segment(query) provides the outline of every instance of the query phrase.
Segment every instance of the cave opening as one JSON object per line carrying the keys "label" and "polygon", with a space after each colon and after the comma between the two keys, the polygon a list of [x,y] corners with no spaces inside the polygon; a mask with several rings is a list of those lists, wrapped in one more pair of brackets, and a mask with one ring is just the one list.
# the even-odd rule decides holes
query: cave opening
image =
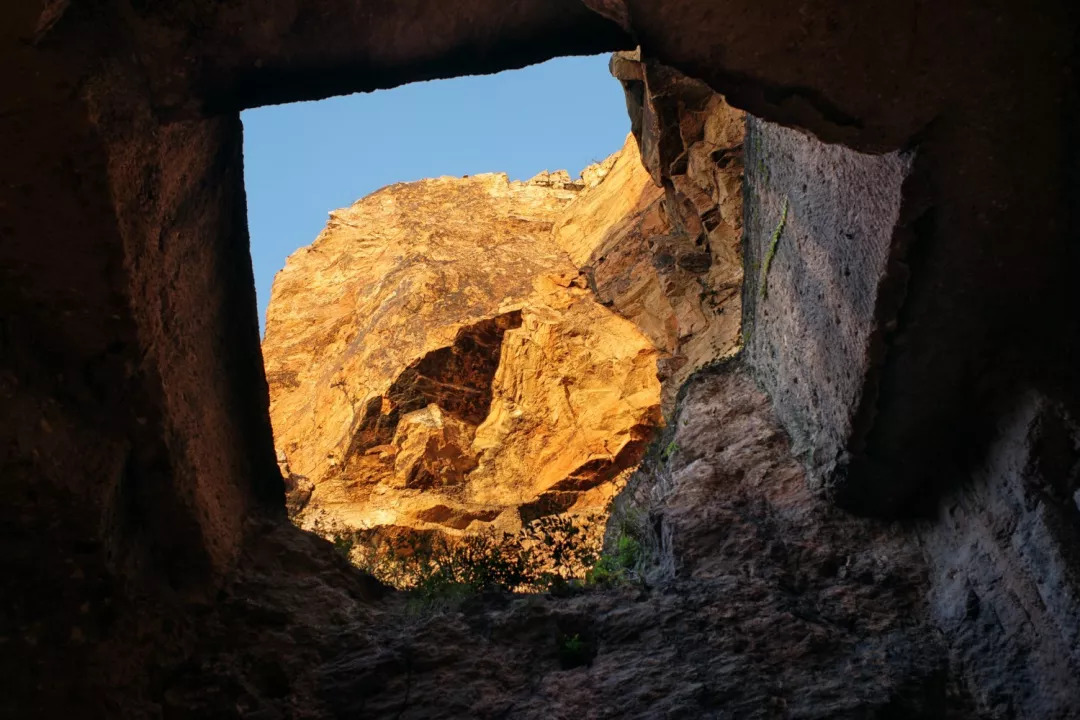
{"label": "cave opening", "polygon": [[579,578],[599,554],[611,506],[641,463],[671,411],[678,386],[694,371],[735,351],[739,326],[742,114],[702,84],[666,71],[651,82],[678,83],[684,110],[697,116],[697,128],[665,127],[662,144],[651,139],[671,114],[659,92],[655,105],[643,101],[648,71],[633,52],[614,56],[568,57],[501,74],[419,83],[365,95],[247,111],[243,116],[249,222],[275,446],[294,523],[332,540],[356,563],[398,586],[409,584],[386,570],[384,559],[471,543],[538,554],[549,571],[553,533],[573,545],[573,560],[560,572]]}
{"label": "cave opening", "polygon": [[[660,3],[642,0],[194,3],[40,1],[8,4],[0,48],[11,87],[2,97],[0,380],[6,414],[3,626],[2,717],[770,717],[1073,718],[1080,695],[1080,563],[1076,551],[1078,268],[1077,18],[1075,2],[827,2]],[[462,319],[476,300],[460,281],[468,269],[510,284],[537,255],[535,244],[508,263],[500,241],[547,222],[517,212],[452,274],[446,235],[489,223],[484,204],[389,194],[354,209],[369,188],[319,206],[318,220],[290,246],[312,239],[333,206],[336,232],[387,202],[424,221],[448,206],[470,223],[403,226],[399,251],[426,275],[373,269],[393,297],[374,309],[332,289],[363,252],[341,253],[281,306],[318,296],[327,315],[349,310],[373,330],[368,343],[315,321],[262,370],[245,215],[240,110],[528,63],[556,55],[628,48],[640,42],[646,61],[620,54],[611,67],[625,88],[638,157],[663,201],[610,246],[606,223],[555,223],[569,268],[525,289],[568,300],[565,308],[515,303]],[[266,394],[313,383],[329,408],[310,429],[339,431],[338,448],[296,443],[326,468],[393,465],[393,492],[429,492],[448,473],[446,499],[417,509],[419,521],[459,532],[502,515],[462,506],[452,494],[479,456],[426,451],[456,433],[484,452],[508,443],[479,429],[493,414],[511,430],[538,416],[494,391],[552,377],[508,370],[503,354],[570,355],[591,334],[604,349],[620,349],[586,313],[570,334],[548,332],[575,298],[592,297],[653,343],[663,409],[678,386],[679,421],[658,450],[672,480],[639,489],[671,491],[647,522],[677,547],[675,580],[577,596],[501,598],[429,621],[386,622],[405,603],[285,520]],[[424,288],[458,319],[417,351],[390,356],[394,339],[424,327]],[[574,462],[529,489],[554,507],[590,483],[597,461]],[[610,376],[596,386],[552,381],[545,397],[591,413],[603,409]],[[740,314],[747,320],[737,361],[689,376],[727,346],[708,337]],[[476,197],[541,191],[534,171],[473,181]],[[762,120],[743,123],[677,70],[699,78]],[[342,369],[390,367],[374,399]],[[381,149],[408,114],[352,133]],[[257,179],[310,175],[248,161],[250,199]],[[721,272],[742,235],[747,283]],[[307,159],[398,168],[400,159],[348,161],[335,148]],[[584,189],[572,201],[595,220],[610,206]],[[725,205],[739,206],[734,186],[745,194],[745,232]],[[501,165],[391,180],[505,170]],[[385,321],[399,299],[408,323]],[[388,447],[401,430],[413,454]],[[719,173],[744,163],[747,178]]]}

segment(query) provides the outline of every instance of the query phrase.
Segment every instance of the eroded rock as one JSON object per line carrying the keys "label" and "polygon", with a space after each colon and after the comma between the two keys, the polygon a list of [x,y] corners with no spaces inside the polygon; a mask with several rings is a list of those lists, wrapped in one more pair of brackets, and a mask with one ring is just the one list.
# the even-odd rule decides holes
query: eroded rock
{"label": "eroded rock", "polygon": [[[925,566],[914,539],[881,522],[853,519],[813,494],[766,397],[737,363],[699,375],[686,390],[672,433],[678,448],[662,465],[669,482],[661,500],[649,504],[656,522],[669,537],[673,575],[662,587],[615,588],[560,599],[543,595],[478,599],[451,612],[415,613],[400,597],[366,602],[373,588],[356,588],[358,580],[279,530],[264,532],[223,597],[221,613],[212,619],[198,653],[206,662],[174,674],[167,687],[168,709],[177,714],[229,704],[253,713],[303,712],[306,717],[433,718],[672,717],[685,718],[975,718],[966,695],[950,673],[949,653],[927,617]],[[563,646],[574,636],[583,650],[568,664]]]}
{"label": "eroded rock", "polygon": [[[1059,453],[991,452],[994,471],[972,479],[962,467],[944,482],[923,482],[926,470],[943,467],[941,454],[983,457],[1000,414],[1029,383],[1052,402],[1076,405],[1076,339],[1076,3],[1058,0],[1032,5],[999,1],[820,3],[800,9],[779,0],[737,0],[723,4],[589,0],[604,16],[575,1],[375,4],[336,0],[323,3],[8,3],[0,32],[7,90],[2,94],[0,386],[7,412],[2,460],[5,481],[3,711],[12,716],[289,715],[314,694],[334,708],[398,718],[424,714],[423,689],[436,687],[441,708],[510,717],[534,703],[551,715],[581,715],[576,686],[601,714],[721,714],[732,707],[776,714],[865,717],[867,705],[785,705],[850,690],[885,696],[843,662],[814,677],[833,683],[793,695],[760,679],[781,670],[798,680],[805,655],[769,663],[769,645],[744,644],[762,672],[739,679],[732,702],[706,680],[747,660],[717,653],[710,641],[732,625],[723,606],[713,618],[671,593],[667,613],[616,627],[612,636],[641,646],[642,653],[610,653],[585,685],[572,685],[582,669],[537,677],[538,657],[495,654],[484,641],[467,648],[460,638],[513,637],[534,645],[596,624],[588,611],[537,612],[524,602],[497,624],[455,619],[426,624],[434,642],[393,647],[370,633],[387,625],[355,599],[366,597],[342,562],[331,566],[304,535],[274,523],[249,524],[244,562],[236,564],[246,518],[281,506],[258,360],[258,332],[247,251],[238,109],[471,72],[490,72],[557,55],[628,47],[631,33],[654,56],[724,92],[738,107],[864,151],[889,152],[917,145],[931,183],[899,332],[889,338],[873,446],[904,471],[891,481],[879,472],[863,472],[862,481],[923,496],[938,510],[932,553],[947,584],[933,605],[956,628],[975,630],[1005,614],[1003,644],[957,641],[957,658],[989,659],[998,680],[970,679],[987,701],[982,717],[1050,717],[1027,678],[1077,677],[1055,651],[1058,622],[1039,613],[1042,602],[1067,621],[1068,556],[1064,473],[1020,472],[1027,465],[1060,470]],[[422,670],[478,660],[462,683]],[[1075,690],[1054,685],[1061,717],[1075,716]],[[972,480],[974,494],[954,506],[941,492]],[[331,665],[320,682],[305,684],[302,671],[325,661]],[[706,672],[674,663],[690,657],[720,660]],[[878,715],[914,717],[909,707],[877,703]],[[743,641],[769,640],[775,626],[755,625]],[[686,627],[703,629],[685,645],[672,642]],[[874,661],[911,655],[898,643]],[[918,696],[916,681],[889,696]],[[555,665],[551,644],[539,660]]]}
{"label": "eroded rock", "polygon": [[[389,526],[459,532],[494,524],[508,531],[541,513],[600,509],[613,494],[612,480],[635,465],[660,418],[656,364],[660,353],[635,325],[598,302],[583,274],[551,238],[552,226],[581,193],[583,184],[562,171],[511,184],[504,175],[444,178],[390,186],[336,213],[315,243],[293,255],[273,285],[264,348],[277,446],[290,471],[315,484],[306,502],[295,491],[290,497],[304,523],[324,520],[358,528]],[[585,173],[594,185],[605,183],[603,166]]]}
{"label": "eroded rock", "polygon": [[[613,72],[625,82],[634,127],[643,129],[600,167],[607,170],[602,183],[588,183],[581,196],[555,224],[554,238],[586,274],[601,301],[635,323],[664,353],[660,365],[666,413],[672,409],[677,388],[695,369],[732,353],[739,343],[740,316],[742,199],[742,141],[744,114],[726,104],[722,97],[700,84],[665,69],[657,82],[663,88],[645,88],[644,82],[624,78],[645,75],[645,66],[628,56],[618,54],[612,62]],[[678,107],[687,92],[701,99],[700,106],[681,121],[676,113],[666,125],[655,110],[661,96]],[[655,155],[660,139],[684,158],[682,163],[659,165]],[[632,97],[638,97],[650,110],[643,117],[633,115]],[[688,166],[686,156],[700,158]]]}

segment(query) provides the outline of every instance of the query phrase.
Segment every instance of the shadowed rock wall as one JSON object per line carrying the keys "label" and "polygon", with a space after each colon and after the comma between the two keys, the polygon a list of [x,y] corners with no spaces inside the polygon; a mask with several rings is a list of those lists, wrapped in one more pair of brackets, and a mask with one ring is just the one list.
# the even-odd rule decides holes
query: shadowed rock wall
{"label": "shadowed rock wall", "polygon": [[[803,454],[815,486],[851,503],[847,475],[853,454],[859,454],[866,426],[872,424],[877,374],[884,359],[884,337],[889,327],[896,328],[896,314],[906,290],[906,268],[899,265],[908,239],[901,226],[905,181],[911,170],[912,156],[904,154],[867,155],[836,145],[827,145],[796,131],[751,118],[746,146],[746,275],[743,291],[745,353],[763,387],[769,392],[795,444],[795,452]],[[875,509],[886,511],[908,499],[881,477],[862,492],[874,497]]]}
{"label": "shadowed rock wall", "polygon": [[[282,482],[273,455],[246,227],[239,108],[270,96],[284,100],[329,93],[325,84],[311,83],[327,66],[287,57],[282,38],[292,38],[340,70],[336,87],[358,89],[427,76],[510,67],[565,52],[612,47],[620,33],[575,2],[436,10],[437,23],[414,25],[424,7],[358,7],[355,3],[225,6],[215,3],[41,2],[5,5],[0,30],[3,89],[0,111],[0,379],[4,534],[0,546],[4,565],[0,630],[6,648],[0,663],[13,688],[0,701],[0,715],[131,715],[168,657],[183,657],[193,632],[190,603],[206,602],[233,567],[247,520],[263,512],[283,517]],[[326,53],[329,27],[351,48],[383,57],[381,62],[359,63]],[[372,37],[365,47],[341,21],[345,12]],[[401,44],[403,24],[415,35],[411,51]],[[226,98],[206,87],[224,81]]]}
{"label": "shadowed rock wall", "polygon": [[908,354],[909,333],[926,326],[911,314],[908,295],[924,243],[934,243],[934,209],[926,203],[928,179],[919,152],[870,155],[823,143],[797,132],[751,118],[747,135],[744,315],[745,360],[771,399],[815,490],[853,510],[894,516],[928,515],[915,530],[897,528],[897,535],[921,548],[927,565],[930,616],[942,632],[952,665],[971,694],[974,707],[992,717],[1073,717],[1080,688],[1077,684],[1076,619],[1080,611],[1080,444],[1070,392],[1050,398],[1035,390],[1022,391],[1020,375],[994,387],[972,369],[962,382],[982,384],[983,398],[970,393],[968,406],[922,405],[955,424],[887,442],[897,453],[881,456],[882,424],[891,431],[911,419],[907,414],[879,416],[882,409],[932,402],[916,388],[898,392],[888,385],[888,357]]}
{"label": "shadowed rock wall", "polygon": [[930,605],[933,618],[943,630],[955,665],[964,669],[978,706],[992,717],[1074,717],[1078,713],[1080,653],[1080,431],[1074,410],[1032,391],[1019,397],[1014,406],[1002,413],[993,447],[962,488],[948,495],[919,533],[930,569]]}
{"label": "shadowed rock wall", "polygon": [[[983,467],[1010,441],[997,422],[1032,392],[1053,407],[1076,406],[1079,154],[1076,74],[1077,9],[1065,0],[923,2],[814,0],[796,8],[783,0],[665,3],[656,0],[590,1],[602,15],[577,2],[360,3],[342,0],[243,3],[32,0],[6,4],[0,26],[0,153],[0,381],[5,409],[0,453],[4,482],[3,675],[14,690],[2,699],[9,714],[120,714],[103,688],[153,704],[150,656],[181,655],[196,630],[172,604],[211,595],[235,559],[246,514],[281,511],[280,477],[274,469],[244,224],[238,109],[254,104],[312,98],[438,76],[502,69],[560,54],[631,47],[721,92],[738,108],[864,152],[916,151],[916,177],[927,178],[896,329],[887,326],[872,421],[843,483],[851,508],[895,513],[894,497],[940,499],[973,477],[967,472],[939,472],[943,446],[951,468]],[[1041,474],[1008,472],[1015,493],[981,480],[959,515],[981,520],[991,508],[1002,508],[1002,528],[1038,526]],[[971,583],[980,607],[1021,608],[1006,590],[987,591],[993,571]],[[986,711],[1006,715],[1039,706],[990,695]],[[963,555],[959,545],[936,543],[929,553],[947,566]],[[1069,577],[1043,562],[1026,561],[1032,578]],[[960,593],[942,591],[943,614],[955,619]],[[986,645],[958,641],[956,653],[976,659]],[[992,562],[971,567],[1014,568],[1000,544]],[[1055,529],[1045,557],[1069,557]],[[1058,641],[1028,643],[1038,658]],[[1004,634],[1013,649],[1027,644],[1023,633]],[[852,447],[836,424],[824,435]],[[1067,621],[1071,612],[1051,603],[1053,616]],[[1044,505],[1068,520],[1068,505]]]}

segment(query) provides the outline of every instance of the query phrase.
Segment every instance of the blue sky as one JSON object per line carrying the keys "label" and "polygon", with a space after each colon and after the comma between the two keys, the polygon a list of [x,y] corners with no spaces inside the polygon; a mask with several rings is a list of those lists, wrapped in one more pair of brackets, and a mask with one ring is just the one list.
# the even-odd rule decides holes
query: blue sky
{"label": "blue sky", "polygon": [[245,168],[251,248],[261,324],[265,324],[265,313],[273,278],[289,254],[313,241],[333,209],[344,207],[388,184],[436,176],[505,172],[513,179],[526,179],[543,170],[566,169],[575,176],[583,167],[619,149],[629,128],[621,87],[607,72],[608,55],[589,57],[562,58],[515,71],[414,84],[372,93],[256,109],[243,112]]}

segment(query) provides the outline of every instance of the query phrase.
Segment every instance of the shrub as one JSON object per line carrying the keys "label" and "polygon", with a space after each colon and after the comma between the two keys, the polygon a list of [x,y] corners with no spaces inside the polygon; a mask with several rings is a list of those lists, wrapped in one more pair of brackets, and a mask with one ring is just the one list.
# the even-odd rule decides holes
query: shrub
{"label": "shrub", "polygon": [[565,515],[552,515],[539,518],[525,525],[520,533],[528,552],[532,553],[538,562],[538,571],[533,584],[536,589],[549,589],[559,587],[572,580],[583,579],[588,571],[597,562],[600,539],[593,530],[597,525],[597,518],[591,515],[579,526],[572,517]]}
{"label": "shrub", "polygon": [[569,669],[589,664],[593,654],[591,644],[582,638],[578,632],[573,634],[561,636],[558,647],[558,654],[562,669]]}
{"label": "shrub", "polygon": [[[651,442],[641,463],[630,477],[626,486],[613,501],[604,540],[604,550],[587,579],[588,584],[607,586],[632,582],[648,586],[667,582],[675,575],[676,563],[671,538],[671,528],[665,521],[665,503],[675,484],[672,468],[683,453],[675,439],[676,421],[671,423]],[[679,403],[686,387],[699,375],[715,372],[726,365],[726,360],[699,368],[684,384],[678,396]]]}
{"label": "shrub", "polygon": [[459,538],[448,537],[441,533],[407,532],[392,537],[374,531],[352,530],[317,519],[311,529],[332,543],[335,549],[357,566],[387,584],[402,590],[412,591],[425,600],[458,598],[485,591],[564,591],[578,585],[597,560],[596,550],[600,543],[598,527],[593,516],[580,521],[566,515],[541,517],[527,524],[516,534],[500,533],[491,528]]}
{"label": "shrub", "polygon": [[466,594],[488,590],[514,590],[531,582],[537,573],[534,554],[523,546],[521,538],[490,530],[458,539],[449,539],[440,534],[409,533],[393,538],[368,537],[353,558],[354,563],[384,582],[400,589],[415,591],[422,595]]}
{"label": "shrub", "polygon": [[336,534],[331,538],[335,551],[349,560],[355,543],[355,537],[351,534]]}
{"label": "shrub", "polygon": [[[609,588],[632,583],[645,583],[663,554],[648,512],[624,505],[613,514],[605,526],[596,515],[578,519],[568,515],[545,515],[526,524],[515,534],[501,533],[491,528],[455,539],[439,532],[407,531],[395,536],[372,530],[351,530],[316,519],[313,530],[332,542],[335,549],[358,567],[394,588],[414,593],[424,604],[459,600],[482,592],[548,592],[559,595],[576,593],[588,588]],[[607,531],[606,548],[601,552],[601,535]]]}
{"label": "shrub", "polygon": [[591,569],[586,573],[586,585],[609,587],[641,579],[641,569],[645,558],[641,541],[632,534],[636,528],[624,526],[616,537],[613,547],[602,553]]}

